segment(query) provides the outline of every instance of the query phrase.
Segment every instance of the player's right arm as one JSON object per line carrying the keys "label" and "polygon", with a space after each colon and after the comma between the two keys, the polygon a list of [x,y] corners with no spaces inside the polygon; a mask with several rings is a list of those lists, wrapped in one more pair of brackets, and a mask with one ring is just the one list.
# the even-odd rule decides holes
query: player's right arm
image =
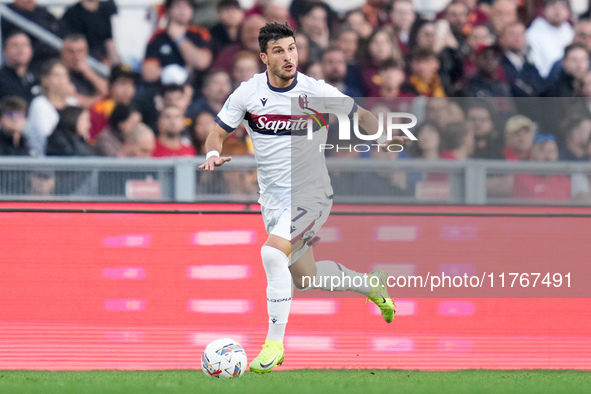
{"label": "player's right arm", "polygon": [[197,167],[206,171],[213,171],[216,166],[220,166],[226,162],[231,160],[231,157],[220,157],[218,153],[222,151],[222,146],[223,142],[227,137],[230,134],[220,126],[216,124],[213,131],[209,134],[206,140],[205,144],[205,148],[207,152],[207,157],[205,162],[201,166]]}
{"label": "player's right arm", "polygon": [[216,166],[220,166],[226,162],[231,160],[231,157],[220,157],[223,142],[230,133],[239,126],[245,115],[246,109],[244,94],[245,88],[243,83],[229,96],[215,120],[216,125],[213,130],[208,136],[205,143],[206,157],[206,162],[197,168],[207,171],[213,171]]}

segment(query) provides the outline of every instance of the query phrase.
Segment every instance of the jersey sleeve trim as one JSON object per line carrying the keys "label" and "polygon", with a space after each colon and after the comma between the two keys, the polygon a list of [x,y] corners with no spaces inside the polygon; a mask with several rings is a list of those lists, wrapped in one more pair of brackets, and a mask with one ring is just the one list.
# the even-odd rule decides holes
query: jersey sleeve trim
{"label": "jersey sleeve trim", "polygon": [[220,116],[216,116],[215,120],[214,120],[220,127],[226,131],[226,132],[231,133],[234,131],[234,128],[233,128],[222,121],[219,117]]}
{"label": "jersey sleeve trim", "polygon": [[348,116],[350,120],[351,119],[353,118],[355,113],[358,111],[358,107],[357,103],[354,103],[350,112]]}

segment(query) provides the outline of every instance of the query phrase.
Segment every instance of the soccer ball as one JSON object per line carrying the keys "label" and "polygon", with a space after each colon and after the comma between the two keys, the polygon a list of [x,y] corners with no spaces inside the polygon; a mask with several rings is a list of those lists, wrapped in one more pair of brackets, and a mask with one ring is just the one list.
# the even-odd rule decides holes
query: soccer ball
{"label": "soccer ball", "polygon": [[236,378],[242,376],[247,366],[247,356],[242,346],[232,339],[226,338],[215,340],[208,344],[202,354],[201,363],[203,372],[208,376],[218,378]]}

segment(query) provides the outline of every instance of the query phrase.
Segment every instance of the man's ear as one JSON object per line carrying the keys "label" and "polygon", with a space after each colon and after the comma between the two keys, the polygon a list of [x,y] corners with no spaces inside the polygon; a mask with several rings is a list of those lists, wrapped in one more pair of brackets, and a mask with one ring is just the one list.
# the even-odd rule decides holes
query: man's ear
{"label": "man's ear", "polygon": [[262,62],[266,65],[268,65],[268,57],[266,53],[261,53],[263,52],[259,53],[260,58]]}

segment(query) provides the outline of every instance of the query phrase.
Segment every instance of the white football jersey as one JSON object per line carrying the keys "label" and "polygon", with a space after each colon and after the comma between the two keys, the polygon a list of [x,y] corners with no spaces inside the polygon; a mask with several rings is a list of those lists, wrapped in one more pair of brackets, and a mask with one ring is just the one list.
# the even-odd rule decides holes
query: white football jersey
{"label": "white football jersey", "polygon": [[229,97],[216,118],[216,123],[230,133],[243,122],[252,139],[257,165],[260,193],[259,204],[271,209],[291,206],[292,197],[304,200],[332,196],[332,190],[323,152],[319,149],[320,144],[326,143],[328,130],[323,123],[314,122],[313,139],[308,140],[306,136],[309,117],[292,116],[292,97],[307,101],[309,97],[346,99],[347,113],[352,113],[356,107],[353,100],[322,80],[318,81],[298,72],[292,84],[285,88],[276,88],[271,86],[266,71],[241,84]]}

